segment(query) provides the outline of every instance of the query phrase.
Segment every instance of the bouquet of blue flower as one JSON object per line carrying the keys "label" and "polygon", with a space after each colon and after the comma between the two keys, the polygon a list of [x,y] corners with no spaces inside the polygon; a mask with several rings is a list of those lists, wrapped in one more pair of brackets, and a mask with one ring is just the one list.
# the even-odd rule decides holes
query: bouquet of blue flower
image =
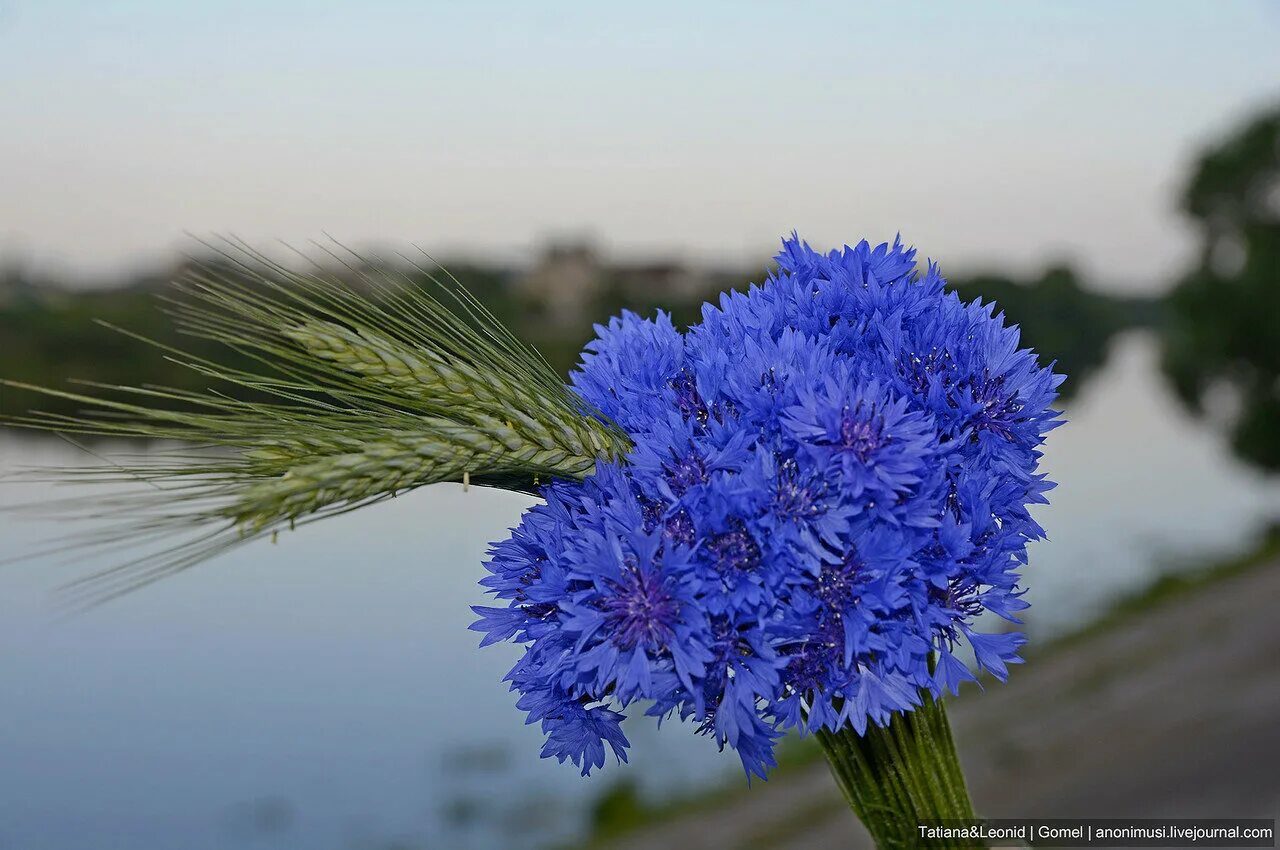
{"label": "bouquet of blue flower", "polygon": [[[663,313],[647,319],[628,312],[599,327],[568,386],[453,285],[439,284],[455,303],[360,270],[373,288],[361,295],[318,272],[301,274],[250,255],[196,274],[176,315],[191,331],[251,353],[268,368],[260,375],[193,361],[192,367],[276,400],[233,401],[226,395],[134,390],[184,403],[177,410],[99,399],[109,417],[33,415],[21,423],[60,430],[173,438],[215,448],[182,464],[120,468],[110,476],[181,487],[140,493],[127,509],[157,508],[141,529],[158,535],[198,526],[186,542],[87,578],[78,588],[93,600],[134,589],[247,539],[435,481],[459,480],[536,492],[542,499],[491,552],[484,584],[498,604],[476,607],[482,646],[511,639],[526,649],[507,677],[521,710],[546,733],[542,756],[571,761],[586,775],[612,755],[625,762],[624,711],[679,718],[739,755],[748,776],[767,777],[778,740],[789,731],[817,734],[847,801],[882,847],[910,844],[922,819],[973,817],[941,698],[983,672],[1003,681],[1024,640],[1020,632],[979,630],[984,612],[1017,625],[1027,544],[1044,535],[1028,511],[1053,486],[1037,469],[1044,435],[1062,422],[1052,407],[1062,377],[1042,365],[991,305],[961,302],[932,264],[921,274],[914,251],[896,243],[819,253],[793,236],[766,282],[704,306],[700,322],[681,333]],[[175,492],[192,510],[174,511]]]}

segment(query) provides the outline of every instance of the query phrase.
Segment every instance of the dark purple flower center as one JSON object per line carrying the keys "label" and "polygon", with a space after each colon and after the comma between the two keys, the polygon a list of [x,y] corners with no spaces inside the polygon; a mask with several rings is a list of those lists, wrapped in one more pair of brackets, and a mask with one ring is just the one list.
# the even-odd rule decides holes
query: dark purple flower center
{"label": "dark purple flower center", "polygon": [[924,358],[914,353],[909,354],[899,364],[899,374],[906,379],[916,393],[922,394],[927,392],[932,383],[936,381],[945,389],[952,384],[951,373],[957,366],[949,350],[933,348]]}
{"label": "dark purple flower center", "polygon": [[851,411],[846,409],[842,418],[840,429],[840,448],[853,453],[862,463],[866,463],[882,443],[881,433],[877,423],[857,415],[860,411],[856,410]]}
{"label": "dark purple flower center", "polygon": [[823,508],[820,502],[826,486],[821,484],[817,486],[803,480],[794,458],[782,462],[778,468],[775,498],[775,508],[780,516],[795,521],[809,519],[821,513]]}
{"label": "dark purple flower center", "polygon": [[814,690],[826,680],[832,653],[829,648],[811,643],[806,643],[789,657],[783,680],[797,691],[804,694]]}
{"label": "dark purple flower center", "polygon": [[603,602],[605,618],[613,642],[625,651],[639,646],[646,649],[654,649],[666,646],[672,640],[679,611],[679,604],[662,578],[656,574],[630,567],[614,586],[614,593]]}
{"label": "dark purple flower center", "polygon": [[838,620],[827,618],[818,624],[808,640],[792,649],[788,659],[783,681],[804,695],[828,683],[830,671],[841,666],[839,653],[843,644],[843,632]]}
{"label": "dark purple flower center", "polygon": [[692,547],[696,541],[696,531],[689,513],[682,508],[670,516],[666,516],[667,508],[664,503],[641,497],[644,530],[648,533],[661,526],[666,539],[684,546]]}
{"label": "dark purple flower center", "polygon": [[713,559],[716,567],[721,573],[754,571],[761,566],[761,551],[755,539],[739,520],[734,529],[711,537],[707,543],[707,548]]}
{"label": "dark purple flower center", "polygon": [[677,408],[685,419],[695,418],[700,424],[706,425],[709,417],[708,409],[697,388],[694,376],[687,370],[669,380],[669,385],[675,392]]}
{"label": "dark purple flower center", "polygon": [[677,496],[681,496],[692,487],[707,482],[707,472],[705,462],[696,452],[692,451],[683,456],[677,456],[673,449],[672,454],[672,461],[664,467],[668,483],[673,493]]}
{"label": "dark purple flower center", "polygon": [[645,531],[650,532],[662,522],[665,510],[663,502],[651,500],[642,495],[638,497],[641,504],[641,512]]}
{"label": "dark purple flower center", "polygon": [[828,610],[837,614],[846,610],[857,601],[859,585],[862,577],[860,573],[864,565],[852,552],[839,565],[824,564],[816,582],[815,594]]}
{"label": "dark purple flower center", "polygon": [[1004,391],[1005,377],[1001,375],[993,379],[988,378],[973,388],[973,399],[981,406],[974,418],[974,428],[981,430],[989,430],[1009,440],[1013,439],[1012,427],[1022,409],[1016,392],[1010,395]]}
{"label": "dark purple flower center", "polygon": [[687,512],[682,509],[666,520],[664,533],[666,537],[676,544],[692,547],[696,541],[696,532],[691,518]]}

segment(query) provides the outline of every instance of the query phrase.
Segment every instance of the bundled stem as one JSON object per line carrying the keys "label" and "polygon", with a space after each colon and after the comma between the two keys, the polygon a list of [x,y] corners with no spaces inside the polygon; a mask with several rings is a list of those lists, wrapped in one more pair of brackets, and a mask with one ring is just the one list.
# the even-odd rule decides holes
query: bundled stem
{"label": "bundled stem", "polygon": [[[867,828],[879,849],[890,850],[920,846],[919,826],[929,821],[952,820],[971,822],[975,820],[943,703],[922,692],[922,705],[913,711],[895,715],[885,727],[870,725],[862,736],[847,726],[839,732],[821,731],[816,733],[837,783],[852,810]],[[960,850],[983,847],[981,843],[962,840],[929,841],[929,847]]]}

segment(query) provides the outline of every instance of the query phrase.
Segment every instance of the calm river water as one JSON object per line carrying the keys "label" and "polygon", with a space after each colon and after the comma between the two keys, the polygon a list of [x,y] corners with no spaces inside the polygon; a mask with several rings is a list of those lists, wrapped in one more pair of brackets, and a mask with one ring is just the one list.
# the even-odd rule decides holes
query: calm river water
{"label": "calm river water", "polygon": [[[630,727],[634,763],[582,780],[573,769],[537,758],[540,735],[523,723],[500,679],[517,654],[510,646],[478,652],[467,606],[483,600],[476,583],[486,542],[503,536],[531,500],[522,496],[441,485],[241,551],[86,614],[62,619],[48,593],[78,569],[49,559],[0,566],[0,847],[29,850],[232,850],[236,848],[296,848],[300,850],[533,847],[581,831],[591,801],[618,781],[632,781],[653,796],[669,795],[737,771],[736,760],[676,723],[658,732],[642,719]],[[1179,410],[1158,377],[1153,340],[1139,332],[1119,339],[1107,369],[1072,403],[1069,424],[1051,435],[1045,466],[1061,484],[1039,516],[1052,539],[1033,548],[1029,576],[1033,639],[1069,629],[1155,575],[1246,546],[1267,518],[1280,515],[1280,488],[1231,460],[1217,439]],[[0,468],[94,462],[67,444],[0,433]],[[0,512],[0,558],[84,529]],[[0,503],[14,504],[50,496],[41,485],[3,484]]]}

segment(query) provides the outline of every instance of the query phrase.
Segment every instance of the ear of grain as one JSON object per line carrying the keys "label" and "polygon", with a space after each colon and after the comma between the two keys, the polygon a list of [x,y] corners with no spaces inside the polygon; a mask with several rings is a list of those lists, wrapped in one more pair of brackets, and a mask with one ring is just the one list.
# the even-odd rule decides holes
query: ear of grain
{"label": "ear of grain", "polygon": [[177,282],[178,296],[167,299],[168,311],[181,329],[250,356],[261,368],[246,370],[165,348],[165,354],[208,378],[212,388],[204,393],[152,387],[97,387],[102,396],[26,386],[30,390],[83,402],[90,411],[80,416],[35,413],[10,420],[10,424],[65,433],[138,437],[179,442],[192,448],[152,460],[57,471],[65,479],[142,485],[126,496],[110,496],[102,510],[119,515],[121,527],[109,540],[128,539],[130,526],[140,538],[188,534],[192,539],[84,578],[74,588],[89,603],[143,586],[258,536],[347,511],[425,484],[461,480],[528,491],[553,478],[578,479],[591,473],[599,461],[619,461],[631,447],[625,434],[583,403],[537,353],[510,334],[455,281],[442,280],[419,266],[393,268],[350,253],[329,252],[329,265],[300,272],[272,262],[236,242],[216,247],[216,262],[197,267]]}

